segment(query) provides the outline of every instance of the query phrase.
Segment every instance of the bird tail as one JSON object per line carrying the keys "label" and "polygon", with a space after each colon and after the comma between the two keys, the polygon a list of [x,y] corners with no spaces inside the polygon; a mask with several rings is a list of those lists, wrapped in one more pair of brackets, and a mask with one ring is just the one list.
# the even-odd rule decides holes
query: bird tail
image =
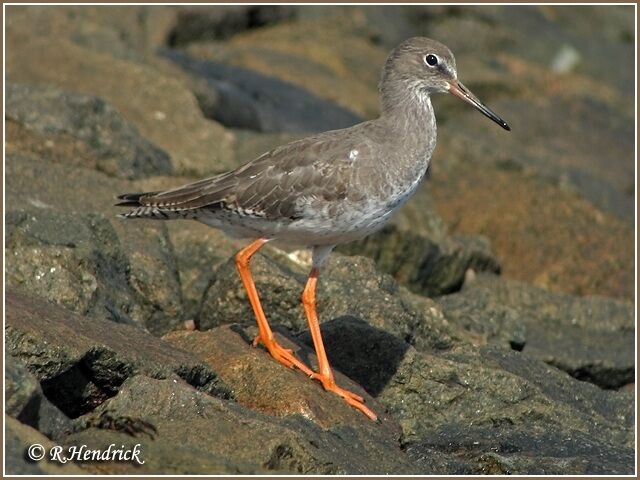
{"label": "bird tail", "polygon": [[117,217],[125,219],[139,218],[156,219],[163,220],[175,218],[184,218],[184,215],[180,215],[179,212],[166,211],[152,205],[145,205],[141,203],[141,199],[144,197],[152,196],[160,192],[145,192],[141,193],[130,193],[119,195],[116,198],[121,201],[115,204],[115,206],[122,207],[133,207],[131,210],[125,213],[117,215]]}

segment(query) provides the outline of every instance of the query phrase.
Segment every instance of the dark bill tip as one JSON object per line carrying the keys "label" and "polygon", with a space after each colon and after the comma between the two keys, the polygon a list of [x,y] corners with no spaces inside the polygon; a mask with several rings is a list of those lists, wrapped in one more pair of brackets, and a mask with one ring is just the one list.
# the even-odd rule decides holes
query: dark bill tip
{"label": "dark bill tip", "polygon": [[449,83],[449,93],[450,93],[468,103],[506,130],[511,131],[510,126],[501,118],[484,104],[460,82],[457,81]]}

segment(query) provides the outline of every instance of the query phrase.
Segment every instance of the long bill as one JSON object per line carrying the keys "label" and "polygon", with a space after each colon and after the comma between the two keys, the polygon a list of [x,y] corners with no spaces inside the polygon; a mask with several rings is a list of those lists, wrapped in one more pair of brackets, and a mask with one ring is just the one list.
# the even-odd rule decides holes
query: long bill
{"label": "long bill", "polygon": [[456,80],[449,84],[449,93],[450,93],[458,97],[464,101],[470,104],[486,116],[495,122],[507,131],[511,130],[508,124],[490,109],[486,106],[472,93],[461,83]]}

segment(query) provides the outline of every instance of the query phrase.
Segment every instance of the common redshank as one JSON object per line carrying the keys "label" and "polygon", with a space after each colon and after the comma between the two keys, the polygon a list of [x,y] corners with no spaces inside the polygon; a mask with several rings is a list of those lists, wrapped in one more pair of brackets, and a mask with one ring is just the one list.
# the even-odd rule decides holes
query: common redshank
{"label": "common redshank", "polygon": [[[229,235],[254,240],[236,255],[235,261],[258,323],[259,333],[252,344],[263,344],[274,359],[288,367],[297,368],[373,420],[378,416],[364,404],[363,398],[337,385],[324,348],[316,308],[316,285],[320,269],[335,245],[361,238],[381,228],[416,190],[423,180],[436,144],[436,122],[430,98],[431,93],[449,92],[470,104],[506,130],[511,128],[458,81],[454,56],[446,46],[431,39],[415,37],[402,42],[390,53],[383,68],[380,82],[381,114],[379,118],[344,129],[317,134],[276,148],[232,171],[166,191],[124,194],[117,205],[134,209],[120,216],[124,218],[169,219],[193,219],[222,230]],[[302,301],[318,360],[318,372],[312,370],[276,341],[263,311],[250,270],[250,258],[269,240],[290,246],[310,248],[312,252],[312,267],[302,295]]]}

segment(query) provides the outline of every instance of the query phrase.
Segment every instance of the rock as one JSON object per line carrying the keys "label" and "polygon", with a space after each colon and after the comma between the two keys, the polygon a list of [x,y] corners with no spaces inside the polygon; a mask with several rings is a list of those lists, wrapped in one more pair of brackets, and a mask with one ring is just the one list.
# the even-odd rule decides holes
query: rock
{"label": "rock", "polygon": [[[69,213],[94,214],[102,213],[113,218],[121,211],[113,207],[116,193],[132,189],[130,183],[87,168],[72,165],[68,162],[45,161],[37,154],[24,145],[24,152],[7,154],[7,173],[13,180],[7,187],[7,207],[13,210],[27,210],[43,212],[56,211]],[[60,185],[72,185],[74,188],[60,188]],[[12,144],[14,139],[8,139],[7,143]]]}
{"label": "rock", "polygon": [[10,286],[17,286],[62,305],[81,314],[99,318],[111,317],[117,323],[139,324],[160,335],[180,324],[182,308],[179,284],[172,257],[167,246],[166,231],[159,225],[149,225],[130,233],[121,225],[121,234],[126,244],[124,249],[112,223],[100,214],[74,214],[45,210],[30,209],[25,211],[11,211],[7,217],[12,232],[7,236],[7,281]]}
{"label": "rock", "polygon": [[[7,174],[13,179],[7,191],[8,223],[10,231],[7,236],[9,282],[35,292],[78,312],[95,314],[101,317],[109,315],[117,321],[133,322],[158,334],[162,334],[182,323],[184,314],[178,272],[165,224],[158,222],[128,222],[114,217],[123,210],[113,207],[115,194],[135,190],[129,183],[86,168],[67,164],[67,153],[61,152],[62,163],[44,161],[28,147],[36,143],[20,143],[25,153],[7,155]],[[60,185],[73,185],[73,188],[60,188]],[[11,139],[7,145],[18,146]]]}
{"label": "rock", "polygon": [[[133,179],[152,174],[167,174],[171,172],[171,164],[167,154],[150,143],[139,135],[136,129],[130,126],[111,105],[99,98],[66,92],[50,87],[9,84],[7,88],[6,118],[39,136],[42,142],[54,146],[58,143],[70,145],[75,149],[87,152],[86,155],[96,160],[96,164],[87,166],[106,173],[111,176]],[[67,159],[77,162],[78,160],[69,155]]]}
{"label": "rock", "polygon": [[456,339],[465,336],[464,332],[457,331],[445,320],[439,307],[430,299],[413,295],[395,281],[391,276],[377,271],[374,262],[365,257],[348,257],[335,255],[329,261],[320,278],[318,285],[318,310],[321,321],[347,316],[353,316],[363,320],[374,328],[382,330],[422,349],[448,349]]}
{"label": "rock", "polygon": [[522,351],[527,341],[527,329],[519,311],[511,305],[496,302],[490,297],[478,295],[474,296],[468,294],[468,290],[465,286],[464,293],[456,293],[442,296],[436,299],[437,304],[441,307],[444,316],[447,320],[464,329],[476,333],[480,339],[479,344],[490,343],[495,343],[517,351]]}
{"label": "rock", "polygon": [[[372,261],[364,257],[346,257],[334,253],[323,270],[318,285],[318,311],[320,322],[324,322],[347,315],[359,318],[376,328],[382,329],[421,348],[449,348],[454,338],[465,338],[468,334],[449,326],[435,302],[413,295],[401,287],[389,276],[376,271]],[[297,334],[308,328],[301,303],[301,295],[307,274],[291,263],[287,265],[257,253],[252,259],[251,270],[266,315],[271,325],[283,327]],[[204,330],[231,323],[254,325],[255,319],[238,274],[233,260],[229,260],[217,269],[203,299],[202,306],[197,318],[200,329]]]}
{"label": "rock", "polygon": [[87,471],[70,462],[64,464],[46,461],[46,459],[37,462],[31,461],[27,455],[28,448],[35,444],[42,445],[47,453],[55,445],[49,439],[36,430],[5,414],[5,439],[6,466],[5,474],[11,475],[87,475]]}
{"label": "rock", "polygon": [[[334,8],[328,9],[322,6],[300,5],[295,7],[298,20],[305,21],[343,23],[351,24],[351,31],[357,31],[360,37],[368,38],[374,45],[382,45],[389,50],[408,38],[425,33],[416,28],[417,18],[421,16],[423,12],[417,12],[415,6],[387,5],[372,4],[364,6],[351,5],[347,6],[335,5]],[[436,6],[429,9],[434,10]]]}
{"label": "rock", "polygon": [[165,378],[174,373],[190,384],[211,394],[229,398],[230,392],[215,372],[192,356],[173,348],[168,344],[139,329],[96,318],[83,318],[65,309],[9,289],[7,295],[6,344],[8,353],[18,358],[41,383],[43,392],[52,403],[69,417],[74,418],[91,410],[117,393],[121,385],[128,377],[141,373],[157,378]]}
{"label": "rock", "polygon": [[571,192],[564,191],[525,172],[510,162],[500,166],[484,166],[480,168],[463,164],[451,169],[435,169],[429,183],[440,214],[454,233],[483,235],[489,238],[493,249],[501,261],[502,273],[505,277],[532,282],[540,286],[579,295],[601,295],[627,299],[634,299],[633,230],[623,222],[603,212]]}
{"label": "rock", "polygon": [[[200,42],[191,44],[184,50],[193,58],[212,61],[247,69],[288,82],[357,114],[364,118],[371,118],[379,114],[379,101],[376,87],[379,80],[380,70],[388,53],[388,49],[375,44],[368,38],[370,31],[360,16],[333,15],[327,18],[280,23],[236,34],[226,42]],[[349,45],[349,49],[335,48],[335,45]]]}
{"label": "rock", "polygon": [[[493,156],[492,161],[504,162],[510,159],[543,177],[551,178],[562,186],[571,188],[600,209],[613,214],[629,223],[633,216],[632,189],[630,180],[633,169],[633,156],[632,129],[629,124],[631,118],[609,103],[586,96],[571,98],[550,95],[543,100],[533,103],[520,100],[505,100],[495,104],[496,111],[510,111],[510,124],[517,125],[526,117],[529,127],[528,134],[538,138],[555,139],[543,145],[532,145],[524,146],[519,134],[514,135],[502,142],[500,156]],[[484,162],[491,157],[483,153],[490,147],[488,143],[484,148],[479,145],[465,151],[466,159],[476,158]],[[460,141],[468,134],[467,141],[470,145],[480,132],[480,125],[466,127],[467,122],[472,123],[470,117],[462,121],[465,126],[465,134],[455,141]],[[557,115],[569,111],[582,121],[578,124],[558,121]],[[591,133],[585,140],[583,131],[585,123]],[[486,141],[495,141],[497,132],[493,132]],[[563,131],[562,137],[554,136],[557,131]]]}
{"label": "rock", "polygon": [[[408,343],[384,330],[372,326],[360,318],[351,316],[343,316],[324,322],[321,328],[323,339],[328,351],[330,363],[346,368],[347,376],[360,384],[367,385],[366,390],[373,396],[379,395],[396,371],[409,347]],[[306,331],[298,336],[304,342],[313,349],[313,344],[310,333]],[[370,362],[375,358],[375,366]]]}
{"label": "rock", "polygon": [[471,475],[584,475],[627,474],[632,473],[633,455],[631,449],[618,449],[594,440],[591,436],[573,432],[569,434],[554,426],[549,427],[545,431],[526,434],[514,432],[512,426],[489,426],[475,427],[452,425],[447,425],[429,435],[428,440],[422,443],[407,445],[406,450],[418,462],[435,451],[446,450],[463,465],[455,473]]}
{"label": "rock", "polygon": [[167,35],[175,23],[179,8],[158,5],[157,8],[147,8],[141,5],[118,6],[92,5],[79,9],[73,6],[58,5],[54,10],[43,6],[20,6],[16,5],[11,7],[7,17],[7,37],[25,38],[29,36],[35,36],[55,38],[64,38],[82,47],[123,59],[147,63],[151,62],[157,48],[165,44]]}
{"label": "rock", "polygon": [[220,231],[197,222],[167,222],[168,235],[173,251],[179,276],[184,308],[184,318],[195,320],[200,309],[203,297],[213,274],[220,265],[226,262],[248,243],[245,241],[232,239]]}
{"label": "rock", "polygon": [[72,425],[70,419],[65,415],[46,398],[38,381],[28,370],[24,364],[14,357],[9,355],[6,359],[5,380],[6,404],[5,413],[15,418],[25,425],[29,425],[50,438],[56,438],[71,429]]}
{"label": "rock", "polygon": [[174,171],[181,174],[203,175],[229,170],[234,164],[232,153],[232,137],[219,125],[204,118],[194,98],[177,70],[166,71],[168,67],[156,67],[122,59],[81,47],[62,38],[34,37],[24,37],[17,35],[7,37],[10,54],[7,58],[8,77],[10,81],[24,83],[48,83],[62,89],[86,95],[97,95],[112,104],[128,122],[135,126],[142,135],[169,154]]}
{"label": "rock", "polygon": [[292,19],[295,11],[292,7],[284,5],[258,5],[252,6],[246,5],[237,5],[214,8],[192,6],[187,9],[183,9],[178,12],[175,24],[169,33],[167,43],[174,48],[194,42],[208,41],[226,39],[237,33],[242,31]]}
{"label": "rock", "polygon": [[28,404],[33,402],[33,398],[37,396],[41,391],[40,386],[37,380],[20,361],[10,355],[7,360],[5,375],[6,382],[6,386],[5,390],[6,394],[6,405],[5,409],[7,414],[17,419]]}
{"label": "rock", "polygon": [[523,331],[520,335],[521,339],[515,347],[526,355],[544,361],[565,371],[576,378],[596,384],[603,388],[618,388],[634,381],[635,368],[633,307],[630,303],[595,297],[577,297],[546,291],[520,282],[499,280],[488,276],[481,276],[460,293],[442,297],[437,300],[448,320],[474,330],[503,330],[506,318],[512,326],[515,318]]}
{"label": "rock", "polygon": [[[391,412],[403,428],[403,443],[410,455],[422,464],[436,467],[429,473],[519,473],[569,470],[578,473],[610,471],[628,472],[633,464],[633,394],[601,390],[587,383],[578,381],[534,358],[496,346],[472,347],[467,343],[458,343],[446,350],[417,350],[396,336],[352,317],[344,317],[322,324],[322,331],[328,355],[333,366],[358,382]],[[454,454],[458,462],[446,461],[435,454]],[[552,444],[564,448],[553,451],[544,439],[552,439]],[[593,455],[603,459],[597,466],[593,462]],[[532,458],[541,458],[540,465],[532,463]],[[308,333],[301,337],[310,343]]]}
{"label": "rock", "polygon": [[[581,56],[590,60],[581,63],[577,72],[603,82],[611,83],[627,95],[631,95],[633,82],[628,70],[622,69],[611,75],[606,75],[592,64],[598,64],[607,69],[613,69],[631,57],[633,49],[627,32],[633,32],[632,11],[626,7],[606,8],[596,6],[580,11],[570,12],[561,8],[533,6],[524,8],[495,8],[487,9],[467,6],[454,8],[422,19],[429,25],[430,33],[452,47],[453,51],[478,51],[490,53],[483,48],[502,38],[511,40],[500,45],[502,49],[522,59],[550,66],[553,55],[563,43],[568,43],[578,50]],[[481,29],[488,33],[478,37],[478,44],[474,47],[465,42],[466,36],[476,34]],[[541,35],[541,41],[534,46],[525,40],[533,35]],[[464,27],[468,35],[455,35],[451,32]],[[607,26],[595,30],[592,26],[603,24]]]}
{"label": "rock", "polygon": [[[210,449],[203,449],[201,445],[206,445],[211,439],[201,436],[202,444],[191,444],[185,445],[184,437],[180,440],[174,436],[166,440],[151,439],[143,436],[134,438],[122,432],[96,429],[88,429],[72,435],[66,439],[67,445],[87,445],[88,449],[105,451],[112,443],[125,449],[139,452],[138,458],[127,462],[107,462],[104,466],[100,465],[94,468],[100,469],[93,473],[120,475],[152,475],[162,471],[168,474],[183,475],[196,475],[227,474],[231,475],[246,474],[264,474],[268,473],[267,469],[260,465],[247,463],[239,460],[235,461],[227,456],[213,453]],[[150,393],[156,394],[161,392],[155,390]],[[146,379],[152,382],[157,381]]]}
{"label": "rock", "polygon": [[197,89],[197,95],[202,109],[206,117],[215,120],[228,127],[240,128],[264,132],[320,132],[328,130],[348,127],[362,121],[360,117],[344,108],[322,99],[304,89],[275,78],[267,76],[251,70],[208,60],[198,60],[176,50],[163,50],[163,55],[197,78],[205,78],[207,88]]}
{"label": "rock", "polygon": [[[299,371],[286,368],[271,358],[268,352],[251,346],[251,340],[257,333],[257,328],[247,328],[236,324],[218,327],[206,332],[172,332],[163,338],[178,348],[189,352],[203,359],[214,371],[219,372],[222,380],[233,389],[234,396],[239,404],[247,408],[275,416],[282,417],[298,414],[326,429],[347,425],[363,428],[370,424],[366,417],[348,405],[337,395],[324,391],[319,383],[312,381]],[[364,397],[367,405],[379,416],[382,424],[373,427],[392,435],[399,434],[399,427],[385,415],[384,408],[379,404],[358,385],[337,371],[336,380],[339,385]],[[296,356],[313,368],[317,370],[317,360],[312,350],[303,348],[277,332],[278,342],[286,348],[291,348],[296,352]]]}
{"label": "rock", "polygon": [[415,234],[410,231],[403,231],[390,224],[378,233],[353,243],[341,246],[339,250],[343,253],[369,256],[374,259],[378,268],[391,275],[399,282],[416,292],[426,296],[441,295],[459,290],[464,282],[465,274],[469,269],[499,273],[500,265],[491,252],[486,239],[468,236],[456,236],[437,243],[428,238]]}
{"label": "rock", "polygon": [[[340,474],[386,472],[393,471],[411,473],[419,471],[415,464],[409,463],[397,443],[397,439],[386,430],[362,416],[357,426],[345,425],[322,429],[301,415],[293,415],[280,418],[248,410],[240,405],[213,397],[194,389],[182,381],[173,379],[158,380],[138,375],[127,380],[118,394],[102,407],[113,415],[143,420],[153,425],[157,432],[153,441],[143,435],[134,439],[123,434],[91,428],[70,436],[66,440],[69,444],[106,445],[112,443],[141,444],[142,457],[146,461],[144,466],[118,465],[122,473],[136,471],[184,473],[281,473]],[[139,398],[153,398],[157,400],[140,406]]]}
{"label": "rock", "polygon": [[[466,473],[498,473],[501,469],[491,470],[486,464],[497,463],[504,473],[555,471],[589,472],[604,471],[630,471],[632,464],[633,426],[632,397],[627,394],[603,391],[592,385],[572,379],[561,372],[524,355],[495,347],[482,347],[479,352],[461,348],[435,355],[408,350],[394,375],[377,398],[386,405],[402,425],[408,449],[415,448],[415,453],[426,454],[444,449],[472,462]],[[550,450],[545,438],[554,438],[552,445],[565,446],[557,451]],[[541,465],[533,465],[530,458],[541,458]],[[595,452],[600,460],[599,466],[592,465]],[[589,439],[587,448],[579,439]],[[497,452],[498,459],[486,460]],[[568,460],[581,466],[567,466]],[[343,364],[336,359],[335,364],[339,369]],[[576,439],[567,443],[560,439]]]}
{"label": "rock", "polygon": [[[217,267],[211,277],[202,297],[201,305],[196,320],[199,329],[207,330],[217,326],[234,323],[250,325],[255,321],[247,296],[238,274],[234,259],[230,258]],[[263,307],[273,325],[281,324],[288,328],[303,324],[302,309],[298,306],[302,288],[300,284],[285,267],[265,258],[260,253],[252,257],[251,268],[253,277],[260,295]]]}

